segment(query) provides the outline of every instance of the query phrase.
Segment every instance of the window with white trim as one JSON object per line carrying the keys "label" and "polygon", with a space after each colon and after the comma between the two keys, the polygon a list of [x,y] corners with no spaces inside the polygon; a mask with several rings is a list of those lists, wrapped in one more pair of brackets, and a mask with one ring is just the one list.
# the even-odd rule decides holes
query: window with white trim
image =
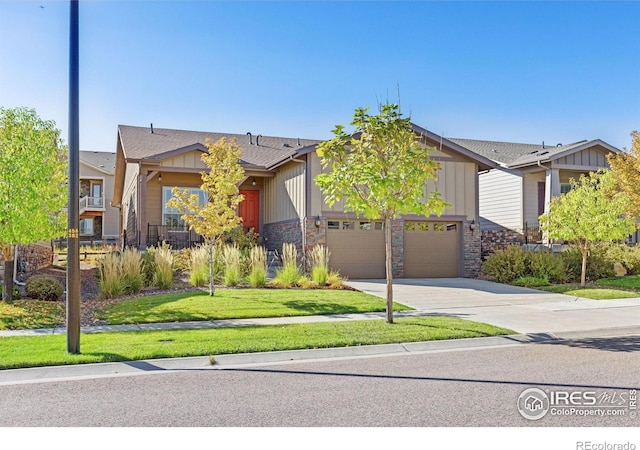
{"label": "window with white trim", "polygon": [[[163,187],[163,202],[162,221],[162,225],[166,225],[170,229],[185,229],[187,226],[185,222],[181,219],[182,214],[180,214],[176,208],[173,208],[166,206],[170,199],[174,197],[172,187]],[[199,202],[202,204],[206,203],[206,195],[204,191],[198,188],[185,188],[179,187],[180,190],[187,190],[190,195],[196,194],[199,198]]]}

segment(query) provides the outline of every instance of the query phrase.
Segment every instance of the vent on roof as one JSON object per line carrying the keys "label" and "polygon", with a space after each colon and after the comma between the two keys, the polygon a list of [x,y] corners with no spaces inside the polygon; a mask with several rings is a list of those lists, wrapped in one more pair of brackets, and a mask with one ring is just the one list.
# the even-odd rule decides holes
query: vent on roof
{"label": "vent on roof", "polygon": [[538,150],[535,150],[529,153],[530,154],[534,154],[538,153]]}
{"label": "vent on roof", "polygon": [[297,138],[297,144],[298,146],[302,146],[301,141],[300,143],[300,138]]}
{"label": "vent on roof", "polygon": [[540,153],[540,155],[545,155],[549,153],[550,152],[547,151]]}
{"label": "vent on roof", "polygon": [[256,136],[256,144],[254,145],[259,146],[259,138],[263,136],[259,134],[259,135]]}
{"label": "vent on roof", "polygon": [[557,146],[557,147],[561,147],[562,145],[562,143],[558,143]]}
{"label": "vent on roof", "polygon": [[495,149],[491,149],[492,152],[497,153],[497,150]]}
{"label": "vent on roof", "polygon": [[250,132],[245,133],[249,136],[250,141],[250,145],[253,145],[252,138],[252,133]]}
{"label": "vent on roof", "polygon": [[150,133],[152,134],[154,133],[153,124],[152,122],[150,125]]}
{"label": "vent on roof", "polygon": [[285,147],[289,148],[292,146],[288,143],[283,143],[282,146]]}

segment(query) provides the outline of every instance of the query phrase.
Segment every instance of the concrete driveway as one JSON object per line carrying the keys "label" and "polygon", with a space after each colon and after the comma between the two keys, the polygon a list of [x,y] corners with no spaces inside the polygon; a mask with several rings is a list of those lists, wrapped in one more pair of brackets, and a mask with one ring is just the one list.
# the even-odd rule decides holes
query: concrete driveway
{"label": "concrete driveway", "polygon": [[[614,329],[620,332],[640,334],[640,298],[615,300],[593,300],[517,287],[482,280],[461,278],[449,278],[445,279],[394,279],[394,301],[414,308],[420,312],[437,315],[448,315],[507,328],[522,333],[585,332],[583,331]],[[386,299],[386,287],[385,280],[351,280],[346,283],[355,289],[381,297]]]}

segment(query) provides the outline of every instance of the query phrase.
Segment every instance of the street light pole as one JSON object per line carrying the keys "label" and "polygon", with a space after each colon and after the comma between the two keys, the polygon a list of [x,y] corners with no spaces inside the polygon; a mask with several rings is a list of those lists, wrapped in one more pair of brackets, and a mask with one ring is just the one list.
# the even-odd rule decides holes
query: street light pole
{"label": "street light pole", "polygon": [[67,245],[67,285],[66,308],[67,330],[67,353],[80,354],[80,275],[79,252],[79,102],[79,47],[78,14],[78,0],[70,0],[69,78],[69,126],[68,187],[68,222]]}

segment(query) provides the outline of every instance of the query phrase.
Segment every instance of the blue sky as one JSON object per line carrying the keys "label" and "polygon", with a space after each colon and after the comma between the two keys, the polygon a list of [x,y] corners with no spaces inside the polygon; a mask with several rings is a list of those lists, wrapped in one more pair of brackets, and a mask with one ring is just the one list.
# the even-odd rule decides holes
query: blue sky
{"label": "blue sky", "polygon": [[[640,15],[640,2],[475,1],[353,2],[92,1],[80,1],[80,145],[83,150],[115,151],[117,124],[201,130],[328,139],[335,124],[349,124],[355,107],[374,106],[380,101],[397,101],[398,87],[403,111],[417,124],[444,136],[465,138],[553,144],[600,138],[620,148],[630,146],[630,131],[640,128],[640,36],[637,25]],[[8,1],[0,0],[0,107],[28,106],[35,108],[41,117],[55,120],[66,139],[68,109],[68,1]]]}

